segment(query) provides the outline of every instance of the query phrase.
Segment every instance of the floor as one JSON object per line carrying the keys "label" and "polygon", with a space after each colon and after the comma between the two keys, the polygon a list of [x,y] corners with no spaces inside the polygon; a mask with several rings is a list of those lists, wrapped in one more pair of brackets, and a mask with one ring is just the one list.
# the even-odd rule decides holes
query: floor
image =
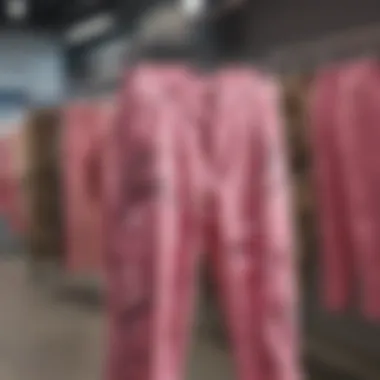
{"label": "floor", "polygon": [[[57,293],[37,285],[32,279],[25,263],[22,259],[0,256],[0,380],[103,380],[104,349],[105,343],[104,318],[103,312],[98,302],[92,302],[89,292],[79,293],[75,285],[76,292]],[[186,380],[230,380],[234,379],[230,357],[221,344],[206,336],[204,331],[194,340],[189,362],[189,369]],[[375,376],[364,377],[341,375],[324,364],[324,362],[307,362],[309,380],[354,380],[379,379]],[[211,321],[208,314],[206,320]],[[69,289],[68,284],[64,288]]]}
{"label": "floor", "polygon": [[[102,312],[100,308],[86,303],[56,297],[45,290],[37,287],[29,279],[24,260],[9,258],[0,260],[0,380],[102,380],[102,376],[104,345],[105,338]],[[190,361],[188,380],[228,380],[233,378],[229,357],[225,352],[217,348],[205,339],[196,339]]]}

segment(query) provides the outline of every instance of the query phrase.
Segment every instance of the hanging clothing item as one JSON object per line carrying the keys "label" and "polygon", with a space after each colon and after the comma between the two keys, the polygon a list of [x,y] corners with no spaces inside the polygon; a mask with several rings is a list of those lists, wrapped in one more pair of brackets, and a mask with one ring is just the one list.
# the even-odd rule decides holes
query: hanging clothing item
{"label": "hanging clothing item", "polygon": [[61,263],[63,258],[63,220],[61,199],[61,164],[58,143],[61,130],[61,115],[60,110],[52,108],[42,108],[30,112],[24,131],[25,160],[23,165],[25,169],[25,196],[27,200],[28,224],[25,242],[32,266],[36,271],[44,263]]}
{"label": "hanging clothing item", "polygon": [[26,218],[25,201],[22,189],[22,174],[19,169],[18,161],[20,152],[17,150],[16,141],[19,137],[19,133],[11,133],[1,138],[0,143],[0,159],[1,163],[0,172],[0,209],[6,216],[13,230],[18,233],[24,233],[26,226]]}
{"label": "hanging clothing item", "polygon": [[318,188],[318,196],[322,243],[324,298],[328,307],[334,310],[342,310],[347,307],[354,295],[355,283],[359,282],[358,300],[365,315],[371,318],[380,318],[380,305],[378,298],[380,283],[377,269],[379,238],[378,228],[380,220],[380,208],[377,194],[379,186],[378,153],[379,132],[376,124],[380,116],[377,105],[380,93],[377,87],[379,71],[376,62],[364,61],[358,63],[327,70],[317,77],[311,108],[311,115],[313,135],[313,143],[315,150],[316,183]]}
{"label": "hanging clothing item", "polygon": [[108,146],[105,196],[107,216],[106,259],[107,265],[110,344],[107,380],[181,380],[184,376],[185,362],[193,311],[199,259],[204,249],[209,253],[221,304],[229,332],[238,380],[295,380],[300,378],[298,363],[297,302],[293,257],[294,249],[290,216],[289,191],[277,87],[271,80],[248,70],[226,70],[211,78],[202,79],[184,67],[156,66],[142,66],[129,74],[122,92],[119,119]]}
{"label": "hanging clothing item", "polygon": [[353,94],[347,101],[347,124],[351,123],[351,135],[346,133],[346,139],[351,138],[347,145],[351,147],[352,161],[347,162],[347,173],[351,174],[350,167],[355,168],[351,176],[346,176],[349,180],[351,209],[353,213],[351,217],[353,234],[355,241],[357,267],[360,280],[359,292],[363,313],[371,319],[380,319],[380,306],[379,295],[380,287],[379,264],[380,257],[379,253],[380,239],[380,202],[379,198],[380,184],[380,157],[379,153],[380,133],[378,126],[380,119],[379,101],[380,97],[379,83],[380,73],[378,62],[370,61],[361,63],[352,67],[347,75],[351,74],[352,79],[348,78],[343,89],[344,94]]}
{"label": "hanging clothing item", "polygon": [[380,304],[378,297],[380,286],[377,263],[379,259],[378,249],[380,241],[379,228],[380,224],[380,204],[378,199],[380,175],[378,147],[380,140],[378,125],[380,114],[378,108],[379,92],[378,88],[379,68],[377,62],[363,61],[348,67],[342,80],[342,105],[338,114],[340,137],[342,142],[345,167],[345,175],[349,204],[351,229],[357,274],[359,281],[359,298],[364,314],[370,318],[380,318]]}
{"label": "hanging clothing item", "polygon": [[28,226],[27,203],[25,187],[25,176],[26,172],[25,163],[25,152],[24,129],[19,128],[10,137],[10,142],[12,153],[12,197],[10,202],[12,213],[11,223],[16,232],[21,234],[25,234],[27,230]]}
{"label": "hanging clothing item", "polygon": [[11,154],[9,140],[5,136],[0,139],[0,198],[0,207],[2,212],[7,212],[7,210],[11,188],[10,183],[9,185],[11,174]]}
{"label": "hanging clothing item", "polygon": [[66,259],[68,270],[72,272],[93,275],[99,275],[102,267],[103,232],[101,191],[102,183],[102,158],[103,154],[102,147],[104,138],[112,119],[112,107],[109,103],[93,102],[83,102],[76,104],[72,104],[66,109],[65,114],[63,133],[63,158],[66,224],[66,247],[67,255]]}
{"label": "hanging clothing item", "polygon": [[311,143],[314,153],[315,182],[317,191],[318,215],[320,222],[321,232],[323,280],[323,292],[326,304],[333,309],[340,309],[347,306],[353,264],[352,260],[353,254],[347,212],[347,195],[343,180],[341,150],[336,128],[339,93],[339,81],[342,74],[339,70],[331,69],[320,75],[316,81],[311,106],[311,130],[312,134]]}

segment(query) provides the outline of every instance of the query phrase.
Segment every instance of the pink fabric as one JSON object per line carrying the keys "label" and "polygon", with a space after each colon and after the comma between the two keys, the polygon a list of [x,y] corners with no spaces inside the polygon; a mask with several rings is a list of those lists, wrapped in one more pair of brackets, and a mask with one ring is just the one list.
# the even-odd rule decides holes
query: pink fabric
{"label": "pink fabric", "polygon": [[314,153],[313,160],[315,164],[316,173],[315,182],[317,191],[318,213],[321,230],[321,235],[323,286],[323,296],[328,307],[334,310],[339,310],[347,306],[349,299],[353,267],[353,251],[348,220],[348,205],[347,194],[344,184],[343,179],[341,150],[337,133],[337,112],[339,108],[339,83],[341,72],[338,70],[330,69],[319,76],[315,84],[314,95],[311,104],[311,126],[312,136],[311,140]]}
{"label": "pink fabric", "polygon": [[14,231],[18,233],[24,233],[26,226],[26,213],[23,194],[22,193],[21,173],[18,173],[16,166],[16,158],[13,145],[14,135],[7,135],[0,139],[0,160],[1,164],[0,171],[0,211],[4,213]]}
{"label": "pink fabric", "polygon": [[120,100],[118,122],[108,145],[105,195],[107,215],[106,253],[110,326],[110,346],[107,380],[179,380],[183,378],[200,254],[206,250],[213,264],[214,274],[230,336],[238,380],[296,380],[300,378],[298,363],[297,304],[293,258],[294,251],[286,168],[277,86],[269,79],[250,71],[226,70],[211,78],[203,79],[183,67],[144,66],[134,70],[127,78]]}
{"label": "pink fabric", "polygon": [[356,81],[357,90],[353,93],[352,103],[357,103],[357,114],[351,118],[355,134],[353,138],[355,143],[359,145],[357,154],[358,174],[357,181],[361,180],[362,187],[352,185],[352,192],[356,190],[358,194],[353,194],[352,207],[355,213],[352,217],[354,233],[357,243],[357,258],[359,275],[361,280],[360,287],[361,305],[363,312],[371,319],[380,319],[380,279],[379,272],[380,256],[379,252],[380,242],[380,201],[379,197],[380,187],[380,157],[379,153],[380,135],[379,127],[380,115],[379,103],[380,97],[380,68],[378,62],[370,62],[358,67],[359,71]]}
{"label": "pink fabric", "polygon": [[371,318],[380,318],[380,303],[378,299],[380,284],[378,273],[378,259],[380,210],[378,196],[380,175],[378,150],[380,134],[377,126],[380,115],[378,107],[380,71],[377,62],[364,61],[336,68],[323,73],[317,78],[311,113],[313,123],[316,167],[318,173],[317,180],[323,243],[322,249],[323,253],[324,294],[327,306],[334,310],[343,310],[353,298],[354,285],[359,281],[359,301],[364,314]]}
{"label": "pink fabric", "polygon": [[63,162],[66,221],[66,234],[67,264],[68,270],[75,273],[92,274],[98,275],[101,271],[103,256],[102,193],[102,162],[103,150],[102,146],[108,126],[112,123],[112,107],[106,103],[90,102],[79,103],[70,105],[66,110],[63,132]]}
{"label": "pink fabric", "polygon": [[9,181],[11,177],[11,165],[10,167],[11,159],[9,139],[3,137],[0,141],[0,208],[2,212],[8,211],[7,210],[10,192],[10,186]]}

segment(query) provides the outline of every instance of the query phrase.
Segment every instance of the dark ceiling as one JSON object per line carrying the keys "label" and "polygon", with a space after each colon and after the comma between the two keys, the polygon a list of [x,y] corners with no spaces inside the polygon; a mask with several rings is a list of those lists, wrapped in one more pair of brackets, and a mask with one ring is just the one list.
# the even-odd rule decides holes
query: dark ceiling
{"label": "dark ceiling", "polygon": [[52,30],[59,31],[74,23],[87,18],[92,15],[106,11],[116,12],[115,13],[123,23],[131,23],[143,11],[161,0],[25,0],[28,4],[28,13],[25,20],[16,22],[11,19],[7,14],[7,2],[13,0],[0,0],[0,25],[3,27],[21,26],[30,27],[47,30]]}

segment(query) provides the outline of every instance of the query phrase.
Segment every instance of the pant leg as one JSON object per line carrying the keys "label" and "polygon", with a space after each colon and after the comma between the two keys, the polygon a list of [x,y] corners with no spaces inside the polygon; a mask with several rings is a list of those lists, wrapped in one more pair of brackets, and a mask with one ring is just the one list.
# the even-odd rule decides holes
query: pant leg
{"label": "pant leg", "polygon": [[215,187],[215,214],[219,231],[216,245],[219,251],[213,256],[222,305],[231,342],[238,380],[294,380],[299,378],[298,347],[296,308],[298,307],[295,286],[295,274],[293,266],[293,253],[292,230],[289,213],[288,195],[280,130],[276,90],[256,74],[248,71],[232,70],[220,73],[215,80],[216,105],[213,120],[213,162],[218,178]]}
{"label": "pant leg", "polygon": [[289,172],[287,166],[288,155],[286,151],[284,126],[281,115],[280,93],[276,83],[265,80],[262,85],[262,100],[261,105],[262,117],[260,125],[263,137],[264,153],[264,191],[262,200],[263,204],[263,230],[265,238],[263,240],[264,269],[263,278],[264,300],[263,314],[264,348],[268,359],[270,379],[293,380],[302,378],[299,335],[300,325],[300,307],[298,293],[298,278],[295,261],[296,249],[294,238],[294,227],[292,215],[291,189]]}
{"label": "pant leg", "polygon": [[378,105],[380,94],[379,86],[380,72],[377,60],[369,63],[368,72],[364,82],[363,88],[364,96],[359,98],[364,106],[364,110],[366,117],[362,119],[360,126],[366,125],[368,129],[367,133],[362,137],[366,137],[363,148],[364,152],[363,156],[367,160],[369,171],[369,179],[368,183],[370,194],[370,202],[372,213],[371,221],[373,230],[372,256],[365,258],[365,267],[362,273],[363,295],[362,299],[363,301],[362,308],[368,318],[380,319],[380,303],[379,296],[380,290],[379,261],[380,257],[379,253],[380,239],[379,227],[380,223],[380,200],[379,195],[380,177],[379,173],[380,161],[379,149],[380,133],[378,126],[380,115],[380,111]]}
{"label": "pant leg", "polygon": [[[109,220],[107,240],[108,304],[110,338],[110,351],[108,361],[107,376],[108,380],[181,380],[184,375],[185,355],[192,315],[198,246],[197,196],[200,174],[197,160],[191,147],[196,143],[194,136],[185,136],[184,131],[191,131],[197,122],[198,102],[196,83],[186,71],[178,69],[143,67],[133,74],[127,85],[129,94],[128,99],[122,99],[121,107],[127,107],[126,115],[122,115],[115,133],[117,149],[112,149],[116,171],[107,173],[108,180]],[[191,103],[191,99],[197,99],[195,103]]]}
{"label": "pant leg", "polygon": [[352,299],[354,264],[354,253],[352,235],[350,228],[349,198],[348,189],[345,183],[345,158],[338,131],[340,74],[338,70],[330,70],[316,77],[312,99],[310,103],[310,115],[311,127],[310,140],[314,155],[313,160],[314,182],[316,190],[317,212],[320,234],[320,242],[321,284],[323,303],[331,310],[343,311]]}
{"label": "pant leg", "polygon": [[379,291],[378,258],[379,235],[377,230],[379,206],[377,187],[378,167],[378,150],[377,137],[378,133],[377,114],[378,110],[376,89],[378,68],[377,62],[363,62],[351,65],[345,70],[341,80],[341,104],[339,108],[340,122],[338,126],[346,167],[345,177],[347,191],[349,195],[351,215],[349,219],[352,233],[355,253],[355,260],[360,286],[359,298],[363,311],[367,317],[378,318],[380,314],[378,298]]}

